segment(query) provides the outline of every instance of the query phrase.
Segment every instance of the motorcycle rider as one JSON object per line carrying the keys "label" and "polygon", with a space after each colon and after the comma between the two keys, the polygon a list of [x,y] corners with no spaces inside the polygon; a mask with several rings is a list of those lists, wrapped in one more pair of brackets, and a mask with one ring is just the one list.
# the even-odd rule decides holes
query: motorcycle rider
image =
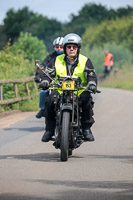
{"label": "motorcycle rider", "polygon": [[[63,48],[62,44],[63,40],[63,37],[58,37],[53,41],[53,45],[54,51],[53,53],[48,55],[43,61],[41,65],[45,66],[44,67],[48,66],[51,60],[56,58],[59,55],[63,54]],[[36,114],[36,118],[46,117],[44,115],[44,110],[45,106],[44,103],[48,93],[48,90],[40,90],[39,105],[40,111]],[[38,73],[37,71],[34,79],[36,81],[34,82],[40,83],[43,79],[43,75]]]}
{"label": "motorcycle rider", "polygon": [[[55,69],[56,75],[67,75],[80,76],[81,80],[81,83],[87,87],[85,88],[90,90],[94,93],[96,93],[97,87],[97,78],[95,73],[94,68],[90,59],[80,54],[81,44],[82,42],[81,37],[74,33],[69,33],[71,34],[68,34],[64,37],[63,42],[64,54],[60,55],[61,56],[56,57],[55,61],[51,62],[49,66],[51,68]],[[91,129],[90,129],[94,122],[93,115],[94,115],[93,111],[93,107],[94,103],[91,96],[90,92],[86,91],[83,91],[79,96],[81,101],[82,109],[82,113],[81,120],[84,138],[87,141],[94,141],[94,137],[92,133]],[[45,118],[46,116],[46,130],[42,138],[42,142],[47,142],[51,139],[54,134],[55,126],[55,117],[54,104],[54,100],[55,94],[58,95],[58,91],[53,91],[46,99]],[[45,89],[49,88],[50,79],[46,76],[42,83],[42,87]]]}

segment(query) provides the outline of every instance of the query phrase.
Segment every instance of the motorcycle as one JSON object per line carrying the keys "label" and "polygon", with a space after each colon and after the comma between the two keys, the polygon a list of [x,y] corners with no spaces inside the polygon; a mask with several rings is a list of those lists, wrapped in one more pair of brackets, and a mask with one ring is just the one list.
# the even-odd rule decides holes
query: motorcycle
{"label": "motorcycle", "polygon": [[[82,109],[80,105],[81,104],[80,99],[78,95],[81,89],[85,90],[86,89],[82,86],[80,77],[75,76],[71,76],[65,75],[67,76],[58,75],[57,79],[53,79],[47,74],[47,70],[43,70],[43,69],[38,63],[37,65],[37,70],[39,73],[43,73],[49,77],[52,81],[50,87],[50,91],[57,90],[59,91],[59,95],[57,95],[56,94],[54,103],[55,107],[56,119],[56,125],[54,138],[51,139],[55,142],[53,144],[56,149],[60,149],[60,160],[63,161],[67,161],[70,155],[72,155],[74,149],[78,148],[85,140],[83,134],[81,123],[81,117]],[[98,93],[101,91],[97,91]]]}

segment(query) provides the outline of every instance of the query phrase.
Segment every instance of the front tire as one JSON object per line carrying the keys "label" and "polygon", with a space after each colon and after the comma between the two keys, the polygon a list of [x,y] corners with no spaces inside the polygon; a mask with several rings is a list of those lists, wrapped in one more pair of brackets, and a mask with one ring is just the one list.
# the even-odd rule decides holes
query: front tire
{"label": "front tire", "polygon": [[68,154],[70,156],[72,156],[72,149],[69,149]]}
{"label": "front tire", "polygon": [[60,157],[61,161],[67,161],[68,159],[69,143],[69,138],[70,122],[70,112],[68,111],[63,111],[62,118],[62,125],[61,140],[61,155]]}

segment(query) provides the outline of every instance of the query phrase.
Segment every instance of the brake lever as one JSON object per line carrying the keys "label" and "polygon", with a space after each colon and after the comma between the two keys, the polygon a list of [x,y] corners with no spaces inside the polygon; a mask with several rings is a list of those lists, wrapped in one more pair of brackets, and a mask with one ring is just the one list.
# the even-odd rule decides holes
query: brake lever
{"label": "brake lever", "polygon": [[[92,91],[84,87],[83,87],[79,89],[84,89],[89,92],[92,93],[94,93]],[[96,90],[96,93],[101,93],[101,91],[100,90]]]}

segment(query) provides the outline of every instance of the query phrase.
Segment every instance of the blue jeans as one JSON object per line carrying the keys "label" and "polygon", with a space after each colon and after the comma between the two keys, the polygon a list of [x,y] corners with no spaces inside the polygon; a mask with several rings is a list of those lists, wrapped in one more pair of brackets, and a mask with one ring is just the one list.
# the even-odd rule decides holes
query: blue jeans
{"label": "blue jeans", "polygon": [[41,90],[40,93],[39,104],[39,108],[44,109],[45,107],[45,100],[48,95],[48,93],[49,89],[45,90]]}

